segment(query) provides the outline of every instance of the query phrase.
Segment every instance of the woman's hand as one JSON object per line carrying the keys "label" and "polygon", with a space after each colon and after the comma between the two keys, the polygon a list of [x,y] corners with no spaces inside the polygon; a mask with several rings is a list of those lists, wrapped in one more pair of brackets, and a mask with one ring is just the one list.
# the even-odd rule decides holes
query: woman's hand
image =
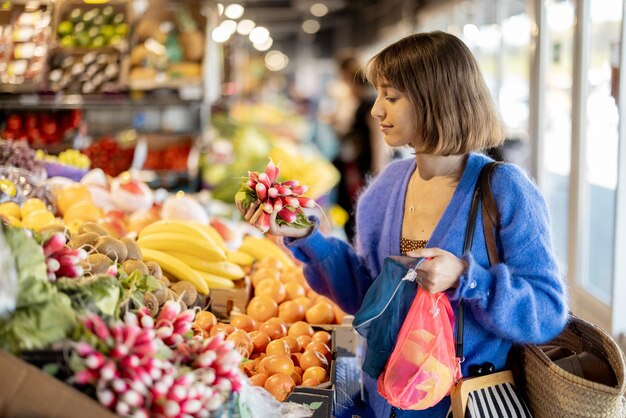
{"label": "woman's hand", "polygon": [[[276,221],[277,211],[274,211],[270,217],[270,227],[267,233],[276,236],[296,238],[302,238],[307,236],[312,232],[313,228],[311,227],[306,228],[294,227],[283,224],[284,225],[278,225]],[[236,202],[237,207],[244,217],[245,220],[249,223],[254,224],[254,217],[256,212],[260,205],[260,201],[258,200],[251,204],[247,211],[244,209],[240,202]],[[308,209],[304,209],[307,216],[311,211]]]}
{"label": "woman's hand", "polygon": [[465,262],[451,253],[439,248],[424,248],[408,252],[406,255],[417,258],[422,257],[426,259],[420,265],[416,270],[419,276],[418,281],[423,288],[431,293],[436,293],[444,291],[450,288],[454,288],[458,287],[460,277],[467,267]]}

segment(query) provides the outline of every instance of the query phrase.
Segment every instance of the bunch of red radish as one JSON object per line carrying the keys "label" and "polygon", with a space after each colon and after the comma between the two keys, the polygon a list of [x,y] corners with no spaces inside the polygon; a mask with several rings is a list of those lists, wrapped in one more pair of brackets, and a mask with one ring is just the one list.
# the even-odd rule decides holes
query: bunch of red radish
{"label": "bunch of red radish", "polygon": [[72,249],[66,246],[67,242],[65,235],[59,232],[52,235],[43,245],[44,256],[46,257],[46,263],[48,278],[51,281],[55,281],[59,278],[64,277],[75,278],[82,277],[84,273],[84,269],[79,263],[87,258],[87,253],[82,249]]}
{"label": "bunch of red radish", "polygon": [[254,203],[258,201],[260,205],[249,222],[263,232],[267,232],[270,227],[271,215],[276,212],[277,222],[295,226],[306,226],[311,225],[304,213],[303,208],[312,208],[316,206],[315,200],[301,196],[308,191],[308,187],[300,184],[295,179],[282,182],[276,182],[280,171],[271,158],[264,172],[249,171],[248,176],[241,184],[240,189],[235,198],[246,210]]}
{"label": "bunch of red radish", "polygon": [[207,417],[224,404],[231,392],[239,390],[244,378],[238,366],[241,358],[231,344],[225,341],[222,333],[204,341],[189,337],[194,313],[193,309],[182,311],[178,302],[171,300],[164,304],[155,321],[144,307],[137,314],[127,313],[122,321],[109,325],[93,313],[83,320],[84,327],[98,340],[94,345],[83,342],[77,343],[75,347],[74,378],[77,383],[95,386],[99,402],[120,416],[177,418],[182,417]]}

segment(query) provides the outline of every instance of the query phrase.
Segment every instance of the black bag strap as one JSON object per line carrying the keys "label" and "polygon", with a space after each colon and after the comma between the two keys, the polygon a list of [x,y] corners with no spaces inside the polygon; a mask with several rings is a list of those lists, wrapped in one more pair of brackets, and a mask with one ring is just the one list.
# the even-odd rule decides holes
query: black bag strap
{"label": "black bag strap", "polygon": [[[483,227],[488,255],[491,265],[497,264],[499,261],[495,236],[496,231],[499,227],[499,219],[497,207],[491,189],[490,180],[491,174],[499,162],[492,162],[487,164],[482,168],[477,181],[472,198],[468,222],[466,229],[463,250],[463,254],[471,251],[479,206],[482,201],[482,213]],[[463,358],[464,322],[464,303],[462,299],[458,303],[455,321],[455,327],[456,331],[455,342],[455,353],[458,358]]]}

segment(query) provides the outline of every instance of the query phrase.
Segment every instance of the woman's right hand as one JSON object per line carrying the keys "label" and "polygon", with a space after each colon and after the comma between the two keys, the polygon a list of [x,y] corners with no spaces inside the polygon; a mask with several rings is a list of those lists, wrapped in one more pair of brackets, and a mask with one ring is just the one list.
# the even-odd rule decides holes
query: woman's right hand
{"label": "woman's right hand", "polygon": [[[313,227],[295,227],[283,224],[283,225],[277,224],[276,220],[277,212],[275,211],[270,216],[270,227],[267,233],[276,236],[296,238],[302,238],[308,236],[313,231]],[[253,218],[260,205],[260,201],[253,202],[247,210],[242,206],[241,202],[236,202],[236,206],[242,214],[246,222],[253,224]],[[305,215],[311,214],[314,211],[304,208]]]}

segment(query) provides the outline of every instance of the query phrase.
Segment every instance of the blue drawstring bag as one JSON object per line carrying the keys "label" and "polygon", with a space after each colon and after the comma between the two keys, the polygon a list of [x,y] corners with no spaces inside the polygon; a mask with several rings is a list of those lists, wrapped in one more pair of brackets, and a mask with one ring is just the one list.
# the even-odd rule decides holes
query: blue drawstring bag
{"label": "blue drawstring bag", "polygon": [[354,315],[353,326],[358,333],[366,339],[367,344],[362,370],[376,380],[384,369],[387,361],[394,349],[400,329],[417,293],[416,273],[415,269],[423,262],[425,258],[414,258],[406,256],[390,256],[385,258],[382,270],[367,291],[360,309]]}

